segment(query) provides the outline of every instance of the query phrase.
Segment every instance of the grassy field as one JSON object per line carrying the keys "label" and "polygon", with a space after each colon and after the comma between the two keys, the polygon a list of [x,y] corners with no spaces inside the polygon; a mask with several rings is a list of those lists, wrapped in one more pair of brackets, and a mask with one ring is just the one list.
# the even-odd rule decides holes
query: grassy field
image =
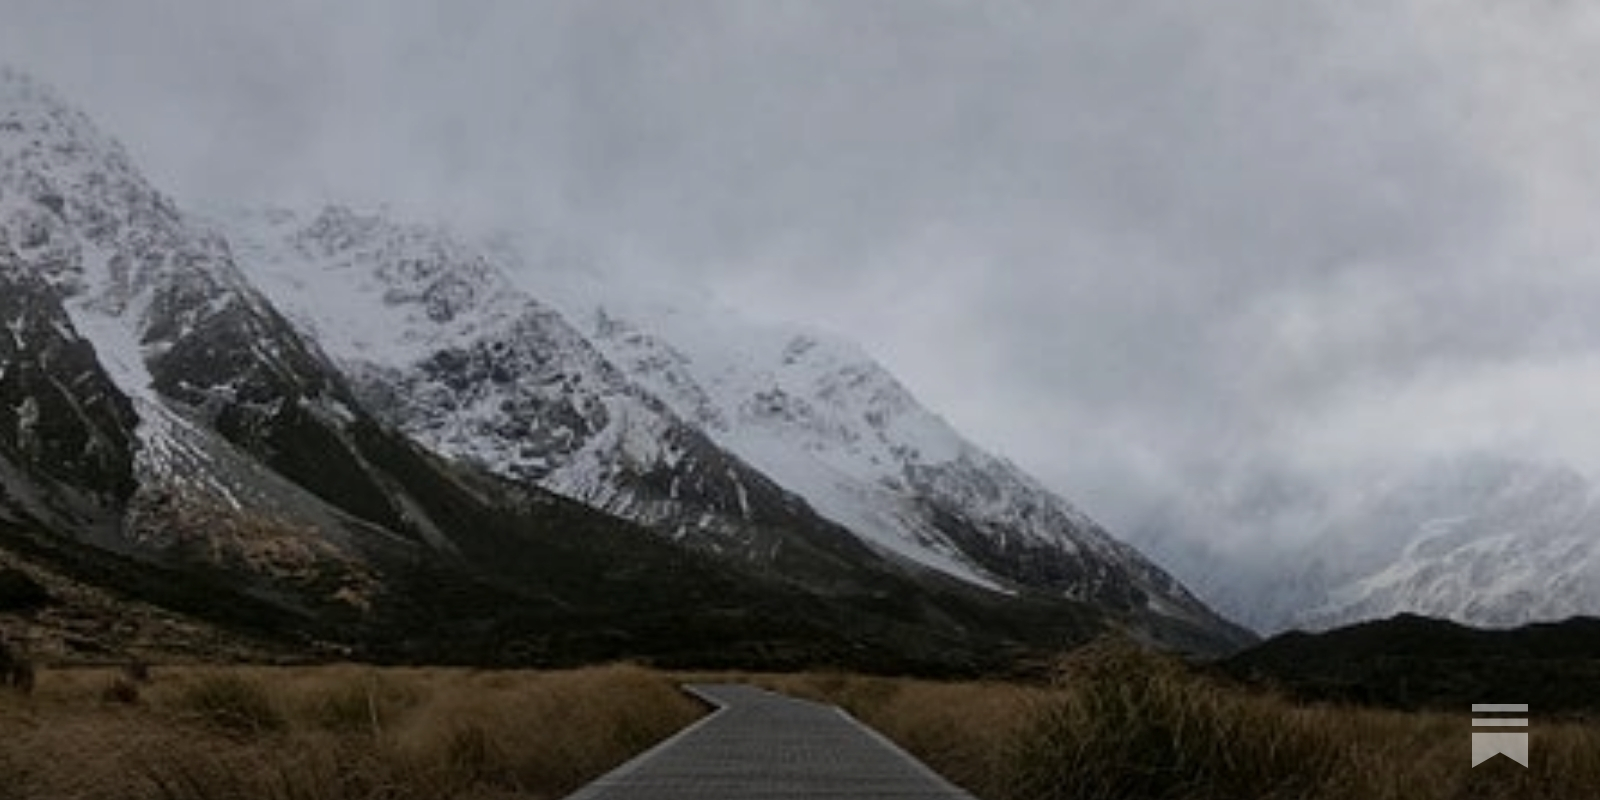
{"label": "grassy field", "polygon": [[346,667],[288,668],[158,668],[145,684],[112,670],[44,670],[30,698],[0,691],[0,798],[8,800],[68,798],[132,800],[303,800],[487,798],[556,798],[565,794],[701,716],[704,708],[679,693],[668,676],[627,666],[548,673]]}
{"label": "grassy field", "polygon": [[1500,757],[1472,769],[1469,714],[1413,713],[1342,706],[1297,704],[1270,694],[1217,682],[1178,663],[1121,645],[1089,647],[1062,661],[1049,685],[939,683],[838,675],[764,676],[753,680],[790,693],[836,702],[984,800],[1457,800],[1560,800],[1600,796],[1600,727],[1573,723],[1541,723],[1536,717],[1530,731],[1531,769]]}
{"label": "grassy field", "polygon": [[336,667],[158,668],[146,683],[113,670],[45,670],[30,698],[0,691],[0,799],[97,798],[313,800],[560,797],[698,717],[704,710],[674,689],[684,679],[739,679],[842,705],[984,800],[1236,800],[1431,800],[1575,798],[1600,795],[1600,727],[1535,722],[1530,739],[1534,766],[1526,770],[1502,758],[1471,770],[1468,716],[1305,705],[1216,682],[1170,661],[1120,646],[1090,647],[1061,662],[1051,681],[1031,685],[974,682],[948,683],[821,673],[781,675],[676,675],[623,666],[543,673]]}

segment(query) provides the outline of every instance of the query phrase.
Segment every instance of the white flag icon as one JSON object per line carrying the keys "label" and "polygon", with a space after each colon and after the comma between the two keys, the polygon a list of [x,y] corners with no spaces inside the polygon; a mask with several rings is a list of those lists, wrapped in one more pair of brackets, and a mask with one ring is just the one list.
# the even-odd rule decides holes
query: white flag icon
{"label": "white flag icon", "polygon": [[[1475,731],[1472,735],[1472,766],[1475,767],[1498,754],[1503,754],[1525,767],[1529,766],[1529,751],[1528,734],[1524,730],[1515,732],[1506,731],[1484,732]],[[1495,714],[1512,712],[1526,714],[1529,710],[1528,704],[1494,703],[1479,703],[1471,705],[1474,714]],[[1528,718],[1486,717],[1477,717],[1472,720],[1473,727],[1506,727],[1527,728]]]}

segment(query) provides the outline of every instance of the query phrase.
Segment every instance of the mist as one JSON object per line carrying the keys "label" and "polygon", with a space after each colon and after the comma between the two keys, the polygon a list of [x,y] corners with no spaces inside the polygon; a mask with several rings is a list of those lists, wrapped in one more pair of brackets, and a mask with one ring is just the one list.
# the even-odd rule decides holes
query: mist
{"label": "mist", "polygon": [[964,433],[1024,466],[1116,530],[1218,539],[1242,552],[1259,541],[1300,536],[1316,523],[1211,521],[1186,531],[1171,511],[1290,482],[1308,495],[1331,496],[1383,473],[1463,452],[1494,452],[1600,470],[1600,324],[1600,241],[1600,108],[1591,91],[1600,68],[1600,11],[1579,3],[1413,0],[1379,5],[1265,0],[1020,3],[903,0],[792,2],[213,2],[201,0],[105,4],[4,0],[0,58],[58,87],[125,144],[154,180],[186,205],[351,203],[448,221],[472,232],[513,231],[628,274],[700,286],[756,317],[809,322],[855,338]]}

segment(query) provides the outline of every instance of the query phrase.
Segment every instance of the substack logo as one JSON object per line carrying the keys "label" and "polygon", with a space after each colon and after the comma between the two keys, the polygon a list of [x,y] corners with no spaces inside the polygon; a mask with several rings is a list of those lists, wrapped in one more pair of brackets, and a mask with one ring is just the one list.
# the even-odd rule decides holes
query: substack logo
{"label": "substack logo", "polygon": [[[1498,754],[1503,754],[1525,767],[1529,766],[1528,723],[1526,716],[1518,718],[1474,716],[1473,721],[1474,728],[1520,728],[1515,731],[1484,731],[1474,730],[1472,734],[1472,764],[1473,768]],[[1508,713],[1520,713],[1526,715],[1530,706],[1526,704],[1490,704],[1472,704],[1473,714]]]}

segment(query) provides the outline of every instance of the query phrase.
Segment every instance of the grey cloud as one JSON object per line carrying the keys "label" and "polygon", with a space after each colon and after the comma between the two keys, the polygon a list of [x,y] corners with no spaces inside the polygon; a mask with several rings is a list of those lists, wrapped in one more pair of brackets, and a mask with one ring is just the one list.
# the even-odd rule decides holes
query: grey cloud
{"label": "grey cloud", "polygon": [[1390,3],[1147,0],[991,3],[956,0],[603,2],[157,2],[97,4],[4,0],[0,53],[53,82],[103,120],[179,198],[304,203],[337,196],[482,228],[537,228],[612,254],[626,267],[703,282],[756,313],[820,322],[857,337],[963,429],[1024,463],[1119,527],[1135,528],[1169,497],[1210,491],[1253,497],[1252,482],[1277,473],[1330,492],[1350,461],[1400,461],[1465,440],[1583,461],[1587,421],[1580,402],[1600,380],[1590,313],[1600,295],[1588,222],[1600,207],[1600,116],[1575,65],[1590,64],[1600,25],[1576,4]]}

